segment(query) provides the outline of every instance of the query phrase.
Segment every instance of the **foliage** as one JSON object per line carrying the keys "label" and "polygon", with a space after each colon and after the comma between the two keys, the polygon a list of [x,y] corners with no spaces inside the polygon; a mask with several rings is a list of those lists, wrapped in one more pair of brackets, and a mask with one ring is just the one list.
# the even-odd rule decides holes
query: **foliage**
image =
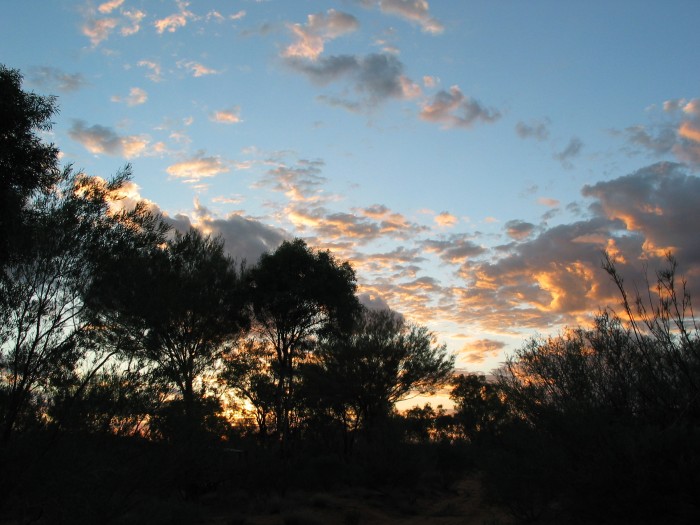
{"label": "foliage", "polygon": [[233,260],[225,254],[222,241],[205,236],[193,229],[184,234],[177,234],[163,245],[151,246],[144,250],[128,249],[114,253],[112,258],[104,261],[103,272],[93,288],[91,298],[95,306],[102,314],[100,318],[103,326],[112,333],[129,339],[132,355],[143,360],[153,376],[174,387],[182,401],[181,407],[186,417],[197,412],[196,407],[206,388],[202,381],[222,356],[226,345],[236,338],[248,326],[239,276]]}
{"label": "foliage", "polygon": [[248,288],[255,317],[255,326],[258,337],[268,345],[274,356],[273,372],[276,388],[275,409],[276,431],[281,436],[283,447],[290,435],[292,426],[291,422],[295,390],[297,361],[305,356],[311,348],[315,338],[333,333],[342,333],[350,328],[359,304],[354,294],[356,289],[355,274],[349,263],[338,263],[328,251],[312,251],[301,238],[290,242],[285,241],[274,253],[263,255],[257,265],[247,275]]}
{"label": "foliage", "polygon": [[56,99],[25,92],[21,89],[22,76],[19,71],[7,68],[0,63],[0,268],[15,257],[22,251],[24,238],[23,229],[27,204],[38,193],[50,191],[62,176],[58,166],[58,150],[53,144],[44,144],[38,134],[51,129],[51,117],[57,112]]}
{"label": "foliage", "polygon": [[424,327],[407,323],[402,317],[388,310],[364,310],[357,320],[355,328],[349,335],[333,336],[324,339],[318,347],[313,361],[305,366],[304,373],[308,396],[323,404],[351,430],[362,427],[369,429],[379,420],[391,413],[395,404],[411,395],[433,393],[451,378],[455,356],[449,355],[444,345],[435,345],[434,336]]}
{"label": "foliage", "polygon": [[[489,481],[503,500],[518,505],[521,515],[533,517],[552,509],[554,504],[563,512],[595,522],[607,519],[617,522],[657,522],[661,519],[681,523],[694,521],[700,514],[696,505],[700,480],[695,466],[700,462],[700,399],[697,388],[700,379],[699,338],[692,318],[689,297],[675,286],[675,261],[669,256],[669,267],[657,273],[656,295],[637,296],[631,305],[616,266],[607,258],[605,268],[619,286],[628,320],[627,325],[610,311],[599,314],[593,329],[573,328],[558,337],[532,340],[511,357],[498,380],[517,419],[503,431],[491,457]],[[597,510],[607,508],[605,517]]]}
{"label": "foliage", "polygon": [[[129,171],[123,171],[109,183],[67,170],[62,173],[59,183],[49,191],[33,199],[25,221],[25,254],[4,266],[4,279],[0,280],[0,289],[3,300],[0,316],[0,366],[3,372],[2,393],[3,438],[7,440],[32,399],[50,386],[69,382],[79,366],[93,366],[97,370],[113,352],[109,347],[95,347],[96,327],[90,322],[91,313],[85,297],[95,277],[97,253],[103,246],[113,244],[126,235],[132,235],[131,226],[125,230],[124,224],[139,224],[144,212],[139,209],[119,214],[110,214],[109,201],[129,178]],[[90,351],[92,356],[92,365],[85,361]]]}

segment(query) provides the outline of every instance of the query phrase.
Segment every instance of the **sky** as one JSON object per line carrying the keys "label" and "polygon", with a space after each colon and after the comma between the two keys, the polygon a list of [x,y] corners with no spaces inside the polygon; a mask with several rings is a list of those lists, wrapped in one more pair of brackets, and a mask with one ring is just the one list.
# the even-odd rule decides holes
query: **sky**
{"label": "sky", "polygon": [[668,250],[677,257],[681,274],[700,292],[700,59],[700,1],[562,1],[346,0],[205,0],[3,1],[0,22],[0,62],[23,73],[25,89],[56,96],[60,111],[45,138],[60,147],[62,163],[106,179],[130,163],[134,178],[125,190],[125,203],[144,198],[178,228],[194,227],[223,238],[232,256],[253,264],[261,254],[296,236],[353,264],[364,304],[390,307],[414,322],[427,326],[457,355],[458,369],[489,372],[531,337],[590,322],[591,316],[609,305],[619,310],[619,299],[600,263],[607,249],[631,286],[644,287],[644,268],[652,277]]}

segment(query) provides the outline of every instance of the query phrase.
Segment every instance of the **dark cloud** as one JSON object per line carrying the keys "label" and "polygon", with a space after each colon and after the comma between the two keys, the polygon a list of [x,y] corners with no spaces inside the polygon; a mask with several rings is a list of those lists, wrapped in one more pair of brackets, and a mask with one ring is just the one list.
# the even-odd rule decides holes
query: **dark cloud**
{"label": "dark cloud", "polygon": [[583,143],[578,137],[573,137],[562,151],[554,155],[555,159],[560,161],[565,168],[572,168],[573,166],[571,160],[577,157],[580,153],[583,147]]}
{"label": "dark cloud", "polygon": [[170,217],[166,216],[165,220],[174,228],[182,233],[193,227],[222,238],[225,244],[226,251],[239,262],[246,261],[248,265],[255,264],[263,253],[275,250],[283,241],[292,238],[287,232],[264,224],[256,220],[236,214],[231,215],[225,218],[219,218],[213,215],[204,207],[197,205],[193,217],[181,214]]}
{"label": "dark cloud", "polygon": [[536,122],[529,124],[527,124],[521,121],[517,123],[515,129],[518,136],[524,139],[533,138],[539,141],[546,140],[549,136],[549,131],[548,127],[549,121],[544,122]]}
{"label": "dark cloud", "polygon": [[294,70],[308,77],[312,82],[323,86],[334,82],[345,81],[362,100],[354,101],[345,97],[326,96],[323,100],[335,105],[355,110],[360,106],[374,106],[392,98],[399,99],[411,97],[411,82],[403,76],[403,64],[392,54],[371,54],[363,57],[348,55],[321,57],[314,61],[291,57],[284,61]]}
{"label": "dark cloud", "polygon": [[668,127],[663,127],[658,130],[656,134],[652,133],[643,126],[639,125],[626,128],[624,134],[628,142],[636,146],[640,146],[656,155],[661,155],[671,153],[677,141],[677,135],[675,129]]}
{"label": "dark cloud", "polygon": [[52,91],[57,91],[67,93],[77,91],[89,84],[81,73],[68,74],[57,68],[45,66],[42,67],[35,67],[30,69],[28,81],[43,90]]}
{"label": "dark cloud", "polygon": [[463,263],[466,259],[476,257],[486,252],[486,249],[475,243],[466,234],[454,234],[444,239],[437,240],[433,239],[422,241],[420,244],[425,250],[438,255],[443,262],[454,264],[458,264]]}
{"label": "dark cloud", "polygon": [[512,220],[507,222],[506,222],[505,226],[507,235],[511,238],[515,240],[521,240],[525,239],[531,235],[535,229],[535,225],[531,223],[518,220]]}
{"label": "dark cloud", "polygon": [[626,176],[584,187],[582,191],[583,195],[596,198],[600,206],[600,213],[612,219],[617,219],[623,222],[628,230],[638,232],[644,236],[648,250],[654,251],[659,255],[667,249],[677,253],[681,260],[686,259],[700,262],[700,244],[698,240],[697,226],[700,222],[700,178],[687,174],[684,166],[674,163],[663,162],[646,167]]}
{"label": "dark cloud", "polygon": [[424,104],[420,113],[420,118],[426,121],[439,123],[446,127],[456,127],[469,128],[478,122],[493,123],[501,117],[499,110],[485,108],[480,102],[465,96],[457,86],[452,86],[448,92],[443,90],[439,91],[430,102]]}

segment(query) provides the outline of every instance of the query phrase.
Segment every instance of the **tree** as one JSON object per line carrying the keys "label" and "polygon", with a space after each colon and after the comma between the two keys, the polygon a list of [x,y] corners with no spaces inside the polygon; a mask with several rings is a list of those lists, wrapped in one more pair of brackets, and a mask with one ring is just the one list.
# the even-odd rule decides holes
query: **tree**
{"label": "tree", "polygon": [[354,428],[362,426],[369,429],[379,420],[389,414],[396,403],[412,395],[433,393],[452,377],[455,357],[448,353],[445,345],[435,345],[434,335],[425,327],[408,323],[399,315],[389,310],[365,310],[358,317],[355,327],[350,335],[332,335],[324,339],[318,348],[313,362],[306,366],[305,375],[311,391],[345,421],[351,421]]}
{"label": "tree", "polygon": [[173,239],[160,246],[152,246],[146,250],[130,249],[115,253],[111,259],[105,260],[101,277],[92,288],[92,303],[100,315],[100,323],[115,336],[129,338],[134,354],[143,359],[155,376],[164,380],[179,394],[185,419],[192,425],[197,418],[197,409],[202,400],[203,377],[221,357],[227,344],[238,337],[248,326],[239,276],[234,260],[224,253],[223,241],[203,235],[194,228],[184,234],[176,233]]}
{"label": "tree", "polygon": [[507,419],[509,410],[504,394],[496,382],[487,381],[484,375],[470,374],[460,374],[453,379],[450,397],[455,403],[455,418],[460,426],[465,438],[473,443],[478,441],[484,436],[493,437],[499,427]]}
{"label": "tree", "polygon": [[19,71],[7,68],[0,64],[0,267],[2,267],[21,250],[20,244],[25,237],[21,230],[26,217],[26,206],[36,192],[47,192],[57,183],[61,176],[58,166],[58,150],[54,145],[43,143],[37,134],[42,131],[48,131],[51,127],[50,119],[57,111],[55,97],[47,97],[21,91],[22,76]]}
{"label": "tree", "polygon": [[[694,523],[700,515],[696,504],[700,479],[695,467],[700,459],[698,436],[700,432],[700,339],[685,282],[676,278],[676,261],[669,255],[667,267],[657,272],[655,286],[645,282],[647,293],[630,295],[612,260],[606,256],[603,266],[619,289],[626,320],[607,309],[597,316],[592,327],[568,329],[558,336],[530,340],[509,358],[498,379],[516,419],[504,433],[503,447],[493,454],[500,466],[486,477],[503,492],[503,501],[516,502],[521,494],[527,494],[530,503],[536,499],[539,511],[545,511],[553,500],[558,500],[559,508],[577,517],[589,514],[591,521],[640,522],[672,521],[678,523]],[[605,516],[596,515],[596,509],[605,509]]]}
{"label": "tree", "polygon": [[119,244],[126,238],[132,239],[141,225],[148,224],[152,217],[141,208],[117,213],[110,213],[110,204],[131,175],[127,169],[108,182],[65,169],[57,185],[32,199],[25,212],[25,249],[21,257],[16,257],[5,265],[0,287],[3,300],[0,311],[0,356],[3,439],[7,441],[33,401],[50,386],[68,382],[75,377],[79,366],[90,377],[115,353],[108,348],[95,346],[93,336],[97,333],[91,319],[90,308],[85,300],[87,291],[96,277],[97,254],[106,246]]}
{"label": "tree", "polygon": [[329,252],[311,250],[301,238],[290,242],[285,241],[275,252],[263,255],[256,266],[247,275],[248,288],[255,317],[256,334],[273,350],[275,365],[272,369],[276,380],[276,420],[283,449],[290,433],[290,421],[297,363],[310,350],[313,339],[321,335],[349,329],[359,304],[355,295],[356,288],[355,273],[348,262],[338,264]]}

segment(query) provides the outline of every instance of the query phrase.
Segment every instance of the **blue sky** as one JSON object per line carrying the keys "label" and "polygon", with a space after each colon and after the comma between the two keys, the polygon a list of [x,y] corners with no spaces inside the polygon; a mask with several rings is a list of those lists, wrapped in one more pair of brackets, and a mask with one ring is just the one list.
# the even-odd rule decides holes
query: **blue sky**
{"label": "blue sky", "polygon": [[700,219],[700,69],[698,65],[700,2],[601,1],[579,2],[539,1],[464,2],[440,0],[238,1],[113,0],[91,1],[34,0],[5,3],[0,21],[0,62],[23,71],[26,89],[58,96],[60,111],[48,139],[61,148],[64,163],[105,178],[130,162],[135,175],[126,200],[146,199],[179,227],[193,226],[224,237],[233,256],[251,261],[286,238],[297,236],[354,263],[365,301],[389,306],[431,329],[457,354],[460,368],[489,371],[531,334],[547,334],[587,320],[592,312],[618,301],[600,266],[601,250],[608,249],[632,281],[645,264],[653,271],[664,251],[673,250],[691,284],[700,271],[700,243],[696,232]]}

